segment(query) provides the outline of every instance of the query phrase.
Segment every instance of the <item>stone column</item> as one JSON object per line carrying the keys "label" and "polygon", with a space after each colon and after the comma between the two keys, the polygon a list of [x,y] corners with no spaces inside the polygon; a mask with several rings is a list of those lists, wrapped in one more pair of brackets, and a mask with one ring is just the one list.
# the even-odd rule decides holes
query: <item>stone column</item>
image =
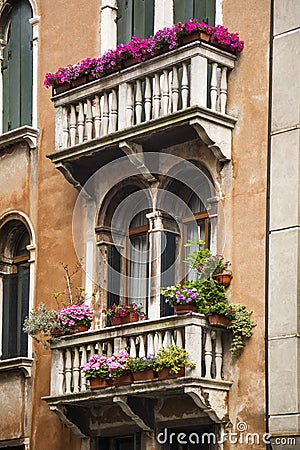
{"label": "stone column", "polygon": [[[300,101],[299,90],[300,60],[298,56],[300,44],[300,4],[298,0],[286,2],[274,0],[273,57],[271,131],[270,186],[269,265],[268,328],[268,342],[269,358],[268,362],[269,400],[269,429],[274,438],[272,442],[272,449],[290,449],[300,448],[300,381],[299,372],[300,350],[299,338],[300,334],[300,305],[299,301],[300,277],[299,253],[300,237],[299,195],[300,189],[300,128],[299,121]],[[296,443],[289,446],[293,437]]]}
{"label": "stone column", "polygon": [[102,0],[101,5],[101,27],[100,32],[101,44],[100,53],[102,54],[109,49],[116,47],[117,43],[117,26],[116,22],[117,14],[117,0]]}
{"label": "stone column", "polygon": [[176,225],[168,216],[160,211],[155,211],[146,215],[149,221],[149,266],[148,311],[148,315],[149,319],[155,319],[160,317],[160,289],[162,286],[162,258],[161,258],[166,242],[165,233],[173,233],[177,234]]}

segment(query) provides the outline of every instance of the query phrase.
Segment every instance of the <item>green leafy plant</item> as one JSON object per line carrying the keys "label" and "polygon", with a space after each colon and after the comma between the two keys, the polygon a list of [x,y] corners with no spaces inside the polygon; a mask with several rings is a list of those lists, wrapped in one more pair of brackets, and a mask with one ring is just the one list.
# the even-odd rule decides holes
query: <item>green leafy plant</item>
{"label": "green leafy plant", "polygon": [[45,305],[42,303],[38,305],[37,310],[31,310],[29,317],[25,318],[23,326],[23,331],[31,336],[37,343],[42,343],[45,349],[49,348],[51,342],[60,339],[54,335],[56,334],[61,335],[65,333],[68,329],[64,326],[58,316],[59,313],[60,312],[52,309],[47,309]]}
{"label": "green leafy plant", "polygon": [[156,358],[153,354],[148,357],[134,357],[136,358],[129,357],[126,362],[126,368],[132,372],[134,373],[139,372],[143,372],[148,369],[152,369],[155,367],[156,363]]}
{"label": "green leafy plant", "polygon": [[247,339],[251,337],[253,332],[253,329],[257,324],[251,320],[252,311],[247,310],[245,305],[239,304],[231,304],[229,308],[234,308],[235,312],[230,328],[233,334],[233,337],[230,349],[233,354],[237,354],[244,348]]}
{"label": "green leafy plant", "polygon": [[[40,303],[37,307],[30,312],[29,317],[26,317],[23,324],[23,331],[31,336],[37,343],[42,343],[45,349],[49,349],[51,343],[59,340],[62,335],[73,333],[72,325],[76,323],[85,323],[89,326],[92,319],[93,311],[88,306],[84,304],[88,299],[84,288],[73,286],[73,279],[80,269],[80,265],[77,264],[72,272],[68,265],[61,263],[65,274],[66,289],[52,294],[52,296],[55,300],[57,305],[57,309],[50,309],[46,307],[44,303]],[[77,321],[76,318],[83,318]],[[69,318],[69,312],[72,312]],[[94,297],[95,293],[91,295]]]}
{"label": "green leafy plant", "polygon": [[166,348],[162,347],[158,352],[156,359],[153,365],[154,369],[158,372],[165,368],[168,368],[171,374],[177,374],[180,370],[180,369],[184,367],[195,368],[195,363],[190,361],[188,355],[187,351],[184,349],[174,345],[171,345]]}

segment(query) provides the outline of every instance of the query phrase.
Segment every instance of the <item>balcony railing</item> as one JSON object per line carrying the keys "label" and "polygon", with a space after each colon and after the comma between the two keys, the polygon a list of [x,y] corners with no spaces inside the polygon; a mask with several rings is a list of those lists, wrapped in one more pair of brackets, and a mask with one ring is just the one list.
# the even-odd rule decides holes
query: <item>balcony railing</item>
{"label": "balcony railing", "polygon": [[186,369],[186,378],[199,379],[199,383],[204,382],[222,384],[223,378],[223,337],[227,335],[226,331],[219,328],[213,328],[208,325],[204,316],[197,314],[189,316],[174,316],[151,321],[147,320],[122,326],[107,328],[65,337],[59,342],[52,346],[51,392],[49,396],[56,397],[73,394],[85,393],[88,389],[87,381],[81,372],[80,366],[86,363],[92,354],[105,355],[110,356],[122,349],[129,348],[129,352],[132,357],[139,356],[146,356],[150,354],[156,354],[160,348],[173,344],[186,349],[191,360],[196,363],[195,369]]}
{"label": "balcony railing", "polygon": [[210,122],[215,118],[218,124],[227,122],[227,127],[233,128],[232,118],[226,116],[227,94],[227,80],[229,71],[234,68],[235,56],[224,50],[214,47],[208,43],[196,41],[134,66],[89,83],[54,97],[54,103],[56,110],[56,152],[114,135],[125,130],[132,132],[140,126],[151,123],[156,120],[168,117],[175,119],[182,112],[187,112],[194,107],[202,108]]}

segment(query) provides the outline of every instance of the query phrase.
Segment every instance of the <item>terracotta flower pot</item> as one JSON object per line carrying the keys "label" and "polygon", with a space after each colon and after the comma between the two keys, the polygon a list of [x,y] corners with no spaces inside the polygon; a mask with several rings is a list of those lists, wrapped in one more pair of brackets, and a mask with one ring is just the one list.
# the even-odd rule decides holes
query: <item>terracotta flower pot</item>
{"label": "terracotta flower pot", "polygon": [[88,78],[87,75],[83,75],[79,77],[73,80],[72,80],[71,84],[72,88],[73,88],[86,84],[88,82]]}
{"label": "terracotta flower pot", "polygon": [[113,384],[111,379],[97,378],[91,378],[89,379],[90,385],[90,389],[92,390],[104,388],[112,386]]}
{"label": "terracotta flower pot", "polygon": [[181,315],[190,313],[192,310],[192,312],[196,312],[197,310],[197,308],[195,304],[189,303],[191,304],[178,304],[174,305],[174,308],[177,315]]}
{"label": "terracotta flower pot", "polygon": [[197,40],[201,40],[207,42],[211,41],[210,40],[210,35],[204,32],[202,32],[196,31],[192,33],[181,37],[179,42],[181,46],[182,45],[185,45],[189,43],[193,42]]}
{"label": "terracotta flower pot", "polygon": [[137,322],[139,318],[137,317],[139,316],[134,316],[131,314],[124,317],[116,317],[112,319],[111,320],[112,325],[122,325],[130,323]]}
{"label": "terracotta flower pot", "polygon": [[81,324],[77,324],[79,325],[75,325],[74,328],[74,333],[78,333],[88,331],[89,327],[87,325]]}
{"label": "terracotta flower pot", "polygon": [[229,286],[231,281],[232,275],[227,273],[221,273],[223,274],[219,274],[213,275],[213,279],[217,281],[217,282],[225,287],[227,287]]}
{"label": "terracotta flower pot", "polygon": [[125,374],[124,374],[119,377],[114,378],[114,385],[116,386],[120,386],[129,385],[133,383],[133,378],[131,373],[127,373]]}
{"label": "terracotta flower pot", "polygon": [[185,369],[184,367],[180,368],[179,372],[176,374],[174,374],[170,373],[169,368],[165,367],[167,368],[165,368],[158,372],[158,379],[161,380],[173,378],[177,378],[182,377],[185,375]]}
{"label": "terracotta flower pot", "polygon": [[222,315],[216,314],[208,314],[207,316],[210,325],[223,328],[226,328],[231,325],[231,320],[226,317]]}
{"label": "terracotta flower pot", "polygon": [[133,372],[133,376],[134,382],[141,382],[150,381],[154,379],[155,378],[155,374],[153,370],[149,368],[141,372]]}
{"label": "terracotta flower pot", "polygon": [[53,89],[52,93],[53,95],[57,95],[66,91],[70,90],[71,88],[72,87],[70,82],[66,82],[54,88]]}

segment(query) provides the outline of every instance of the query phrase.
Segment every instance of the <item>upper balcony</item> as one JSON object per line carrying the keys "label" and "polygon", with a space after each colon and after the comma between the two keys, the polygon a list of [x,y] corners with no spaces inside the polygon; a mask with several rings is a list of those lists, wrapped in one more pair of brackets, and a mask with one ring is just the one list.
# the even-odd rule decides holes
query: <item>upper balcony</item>
{"label": "upper balcony", "polygon": [[[52,345],[51,390],[50,396],[44,398],[55,413],[76,433],[82,436],[99,435],[111,421],[111,427],[115,426],[114,421],[120,426],[129,428],[133,426],[148,432],[153,430],[160,416],[158,410],[166,409],[168,404],[190,402],[185,414],[197,420],[205,418],[213,423],[220,423],[228,421],[228,392],[232,382],[228,380],[229,368],[227,360],[228,334],[226,330],[209,326],[205,317],[199,314],[167,317],[155,320],[144,320],[137,323],[100,329],[65,337],[59,342]],[[190,359],[196,363],[195,369],[186,369],[184,377],[174,379],[137,382],[127,386],[111,387],[91,391],[86,380],[81,374],[80,366],[86,363],[92,354],[111,355],[126,347],[132,357],[156,354],[160,347],[174,344],[188,351]],[[150,409],[154,414],[149,414]]]}
{"label": "upper balcony", "polygon": [[56,114],[56,151],[48,156],[74,185],[82,184],[102,165],[114,159],[139,152],[156,151],[177,144],[198,138],[221,160],[229,160],[231,156],[231,135],[236,119],[227,114],[227,82],[229,73],[234,67],[236,56],[228,51],[217,47],[209,43],[197,40],[155,57],[94,81],[89,82],[53,97]]}

